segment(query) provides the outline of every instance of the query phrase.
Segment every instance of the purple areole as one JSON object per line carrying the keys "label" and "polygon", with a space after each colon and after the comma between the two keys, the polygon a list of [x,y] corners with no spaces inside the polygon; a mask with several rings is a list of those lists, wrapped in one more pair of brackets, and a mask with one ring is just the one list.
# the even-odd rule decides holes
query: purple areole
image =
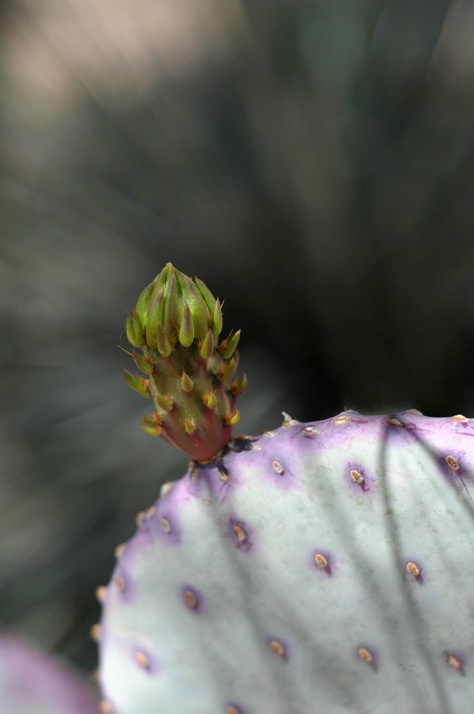
{"label": "purple areole", "polygon": [[364,663],[370,667],[375,671],[377,671],[379,666],[379,654],[372,646],[368,646],[366,643],[362,643],[357,645],[355,651],[356,655],[360,661]]}
{"label": "purple areole", "polygon": [[366,466],[358,462],[348,462],[344,470],[345,479],[353,491],[357,493],[361,492],[366,493],[370,492],[373,488],[376,482],[375,478],[369,471]]}
{"label": "purple areole", "polygon": [[419,561],[412,558],[406,558],[403,562],[403,566],[405,573],[409,579],[413,580],[419,584],[422,584],[424,581],[424,574],[423,569]]}
{"label": "purple areole", "polygon": [[330,576],[333,574],[333,570],[335,561],[334,556],[327,551],[326,549],[314,548],[311,553],[311,562],[312,566],[316,571]]}
{"label": "purple areole", "polygon": [[228,533],[232,541],[237,548],[243,552],[247,552],[251,549],[253,544],[251,539],[252,531],[245,522],[234,517],[230,517],[228,521]]}
{"label": "purple areole", "polygon": [[183,603],[188,610],[194,613],[201,613],[203,609],[203,598],[201,593],[195,588],[189,585],[186,585],[181,587],[180,596]]}
{"label": "purple areole", "polygon": [[131,653],[134,664],[145,673],[149,675],[156,675],[158,672],[158,668],[155,660],[148,649],[140,645],[140,646],[133,647]]}
{"label": "purple areole", "polygon": [[286,662],[289,656],[289,650],[288,645],[285,641],[278,637],[271,636],[267,638],[267,646],[269,649],[276,657],[281,659]]}

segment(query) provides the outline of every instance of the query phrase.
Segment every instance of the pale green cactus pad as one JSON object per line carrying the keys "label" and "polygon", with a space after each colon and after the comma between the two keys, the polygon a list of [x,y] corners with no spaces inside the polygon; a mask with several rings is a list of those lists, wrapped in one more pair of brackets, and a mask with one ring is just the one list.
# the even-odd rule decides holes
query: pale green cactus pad
{"label": "pale green cactus pad", "polygon": [[413,411],[387,417],[345,412],[332,419],[303,425],[287,418],[283,427],[254,439],[233,441],[213,462],[193,466],[180,481],[165,486],[156,504],[140,517],[137,534],[117,551],[118,561],[110,584],[101,591],[103,613],[99,638],[103,711],[115,714],[421,714],[467,714],[473,709],[474,691],[474,422],[459,415],[451,418],[427,418]]}

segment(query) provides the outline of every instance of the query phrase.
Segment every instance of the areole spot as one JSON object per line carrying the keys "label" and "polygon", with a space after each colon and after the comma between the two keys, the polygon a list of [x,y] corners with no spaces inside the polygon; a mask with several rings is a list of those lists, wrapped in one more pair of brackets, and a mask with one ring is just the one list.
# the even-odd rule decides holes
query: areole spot
{"label": "areole spot", "polygon": [[276,434],[274,432],[270,431],[264,431],[263,434],[264,436],[269,437],[271,438],[276,436]]}
{"label": "areole spot", "polygon": [[283,428],[287,428],[301,424],[298,420],[293,418],[288,414],[286,412],[282,412],[283,419],[282,426]]}
{"label": "areole spot", "polygon": [[394,417],[389,417],[385,420],[388,425],[389,425],[397,427],[404,427],[404,425],[398,418]]}
{"label": "areole spot", "polygon": [[357,652],[360,659],[368,664],[373,665],[375,661],[373,653],[366,647],[360,647]]}
{"label": "areole spot", "polygon": [[241,710],[237,707],[234,705],[230,705],[226,707],[226,714],[241,714]]}
{"label": "areole spot", "polygon": [[350,422],[351,420],[349,416],[345,413],[343,413],[333,418],[333,423],[337,426],[343,426]]}
{"label": "areole spot", "polygon": [[160,520],[161,525],[164,532],[168,534],[172,532],[172,527],[170,522],[168,518],[164,516],[162,516]]}
{"label": "areole spot", "polygon": [[458,656],[451,652],[445,651],[443,655],[445,662],[452,668],[463,674],[464,674],[464,668],[462,660]]}
{"label": "areole spot", "polygon": [[219,478],[225,483],[229,482],[230,480],[230,476],[227,469],[223,466],[218,468],[218,470]]}
{"label": "areole spot", "polygon": [[421,576],[421,570],[417,563],[416,563],[412,561],[408,561],[406,564],[406,568],[407,570],[414,578],[419,579]]}
{"label": "areole spot", "polygon": [[137,663],[142,669],[149,670],[150,668],[150,663],[148,657],[141,651],[137,651],[134,653],[134,657]]}
{"label": "areole spot", "polygon": [[106,701],[105,699],[100,702],[99,706],[99,710],[101,714],[113,714],[113,709],[111,704],[107,699]]}
{"label": "areole spot", "polygon": [[93,625],[92,626],[90,630],[90,636],[93,641],[98,642],[100,635],[101,631],[100,624],[97,623]]}
{"label": "areole spot", "polygon": [[147,520],[151,520],[153,517],[156,511],[156,506],[154,505],[147,509],[146,514],[146,518]]}
{"label": "areole spot", "polygon": [[240,543],[243,543],[247,541],[247,535],[245,531],[241,525],[235,524],[233,527],[234,534],[235,534],[237,538]]}
{"label": "areole spot", "polygon": [[286,653],[286,649],[282,643],[279,640],[275,639],[271,639],[269,645],[272,650],[277,656],[281,657],[285,657]]}
{"label": "areole spot", "polygon": [[199,471],[198,467],[196,463],[192,463],[191,467],[190,468],[190,477],[193,483],[197,483],[199,480]]}
{"label": "areole spot", "polygon": [[469,490],[463,477],[463,470],[461,470],[461,465],[459,461],[456,457],[451,454],[449,454],[445,457],[445,461],[448,467],[451,469],[453,478],[456,476],[459,480],[463,487],[467,495],[471,501],[474,500]]}
{"label": "areole spot", "polygon": [[172,490],[174,485],[173,482],[167,482],[162,485],[162,486],[160,490],[160,496],[166,496]]}
{"label": "areole spot", "polygon": [[144,511],[138,513],[135,520],[136,520],[136,525],[139,526],[145,519],[146,515]]}
{"label": "areole spot", "polygon": [[463,424],[467,424],[469,423],[469,419],[463,415],[462,414],[458,414],[453,416],[452,415],[452,420]]}
{"label": "areole spot", "polygon": [[309,438],[313,438],[320,435],[320,432],[316,427],[312,426],[306,426],[302,431],[305,436]]}
{"label": "areole spot", "polygon": [[116,559],[120,559],[123,555],[126,549],[126,544],[124,543],[120,544],[115,548],[115,555]]}
{"label": "areole spot", "polygon": [[359,471],[355,469],[351,469],[350,471],[350,475],[353,480],[358,484],[361,485],[365,483],[365,480],[363,476]]}
{"label": "areole spot", "polygon": [[125,581],[123,576],[122,575],[118,575],[114,578],[114,582],[120,592],[124,593],[125,591]]}
{"label": "areole spot", "polygon": [[198,600],[196,595],[192,590],[188,589],[184,591],[184,597],[186,605],[191,609],[195,610],[197,608],[198,604]]}
{"label": "areole spot", "polygon": [[103,604],[105,599],[107,590],[105,586],[100,586],[96,589],[95,593],[97,601],[101,604]]}
{"label": "areole spot", "polygon": [[321,570],[328,570],[329,568],[329,564],[328,560],[323,554],[319,553],[315,553],[314,557],[315,565]]}
{"label": "areole spot", "polygon": [[276,460],[273,460],[272,465],[277,474],[281,476],[285,474],[284,468],[281,464],[281,463]]}
{"label": "areole spot", "polygon": [[444,458],[447,464],[453,471],[453,472],[457,472],[460,468],[458,460],[452,455],[448,455]]}
{"label": "areole spot", "polygon": [[228,523],[228,533],[237,549],[246,553],[250,551],[253,544],[251,539],[252,529],[248,528],[245,522],[234,517],[230,517]]}

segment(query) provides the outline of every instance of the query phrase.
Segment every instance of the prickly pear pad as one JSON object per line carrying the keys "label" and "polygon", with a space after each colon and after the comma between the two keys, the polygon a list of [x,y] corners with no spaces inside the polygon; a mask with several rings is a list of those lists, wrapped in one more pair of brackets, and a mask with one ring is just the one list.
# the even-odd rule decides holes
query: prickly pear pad
{"label": "prickly pear pad", "polygon": [[461,416],[435,420],[411,411],[388,417],[345,412],[332,419],[303,425],[288,419],[283,427],[258,438],[232,442],[224,453],[208,465],[193,466],[182,480],[165,486],[158,502],[139,518],[138,533],[121,549],[111,583],[103,594],[104,607],[100,633],[101,684],[106,702],[103,709],[118,714],[308,714],[319,711],[329,714],[467,714],[474,697],[474,423]]}

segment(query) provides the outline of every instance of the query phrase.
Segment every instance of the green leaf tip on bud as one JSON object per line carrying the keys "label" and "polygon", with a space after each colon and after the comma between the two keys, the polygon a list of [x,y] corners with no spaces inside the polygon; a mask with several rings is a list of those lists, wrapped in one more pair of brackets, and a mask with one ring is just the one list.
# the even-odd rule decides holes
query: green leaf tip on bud
{"label": "green leaf tip on bud", "polygon": [[203,281],[196,277],[194,281],[201,295],[205,302],[209,312],[212,315],[214,311],[216,300],[209,289],[204,283]]}
{"label": "green leaf tip on bud", "polygon": [[180,326],[178,339],[180,344],[184,347],[190,347],[194,340],[194,326],[191,311],[188,304],[185,302],[182,320]]}
{"label": "green leaf tip on bud", "polygon": [[217,297],[215,304],[213,312],[212,321],[212,331],[215,338],[221,333],[223,325],[222,311],[220,302]]}
{"label": "green leaf tip on bud", "polygon": [[223,385],[227,385],[228,383],[233,377],[237,368],[237,360],[233,357],[228,363],[224,362],[217,374],[217,378],[220,380]]}
{"label": "green leaf tip on bud", "polygon": [[149,382],[150,381],[136,375],[131,374],[130,372],[124,371],[124,377],[127,383],[133,389],[146,398],[150,398],[149,387]]}
{"label": "green leaf tip on bud", "polygon": [[135,347],[143,347],[145,344],[145,338],[143,328],[139,318],[136,311],[130,312],[126,324],[126,332],[128,341]]}
{"label": "green leaf tip on bud", "polygon": [[225,423],[230,426],[234,426],[239,422],[240,418],[240,413],[238,409],[234,409],[233,411],[226,416]]}
{"label": "green leaf tip on bud", "polygon": [[203,396],[203,401],[205,405],[208,409],[214,409],[217,405],[217,398],[215,392],[210,392],[210,393]]}
{"label": "green leaf tip on bud", "polygon": [[174,405],[174,401],[170,394],[164,394],[158,393],[154,395],[154,399],[160,408],[166,412],[171,412]]}
{"label": "green leaf tip on bud", "polygon": [[151,283],[143,290],[138,299],[136,306],[135,311],[142,325],[146,324],[146,316],[151,295],[153,291],[153,283]]}
{"label": "green leaf tip on bud", "polygon": [[199,355],[202,359],[206,360],[210,358],[214,351],[214,337],[211,329],[209,329],[206,336],[203,341],[199,350]]}
{"label": "green leaf tip on bud", "polygon": [[156,412],[150,415],[145,414],[142,416],[142,420],[141,427],[144,432],[152,436],[160,436],[162,433],[162,427],[163,419],[161,415]]}
{"label": "green leaf tip on bud", "polygon": [[148,375],[152,373],[154,368],[153,361],[150,357],[146,357],[135,351],[132,353],[135,364],[140,371]]}
{"label": "green leaf tip on bud", "polygon": [[157,348],[157,327],[160,323],[163,310],[163,297],[159,295],[154,299],[150,300],[146,317],[145,325],[146,345],[151,349]]}
{"label": "green leaf tip on bud", "polygon": [[182,377],[181,375],[180,380],[181,386],[184,392],[189,393],[193,390],[194,386],[194,383],[192,379],[185,373],[187,372],[183,372]]}
{"label": "green leaf tip on bud", "polygon": [[142,417],[142,422],[148,426],[157,427],[161,426],[163,421],[163,417],[158,413],[154,412],[154,413],[149,415],[145,413]]}
{"label": "green leaf tip on bud", "polygon": [[235,333],[231,332],[227,339],[224,340],[219,346],[219,351],[225,359],[229,359],[234,353],[237,347],[241,334],[241,330],[239,330]]}
{"label": "green leaf tip on bud", "polygon": [[165,333],[161,323],[158,323],[157,329],[157,333],[156,338],[157,348],[160,354],[165,357],[169,356],[171,354],[173,347],[171,343]]}
{"label": "green leaf tip on bud", "polygon": [[188,435],[192,435],[196,431],[197,427],[195,420],[191,418],[190,418],[183,420],[183,426],[185,430]]}
{"label": "green leaf tip on bud", "polygon": [[[185,304],[180,298],[181,297],[174,269],[170,270],[171,264],[167,264],[163,273],[167,270],[165,279],[163,284],[163,279],[159,280],[158,285],[164,284],[162,290],[159,295],[163,302],[162,325],[166,335],[173,344],[177,341],[180,328],[180,324]],[[152,328],[156,327],[154,320]]]}
{"label": "green leaf tip on bud", "polygon": [[230,386],[230,391],[233,395],[237,397],[242,395],[247,387],[248,381],[247,377],[245,373],[243,373],[240,379],[235,378]]}
{"label": "green leaf tip on bud", "polygon": [[236,406],[237,399],[245,389],[247,381],[245,375],[239,378],[235,376],[239,359],[237,349],[241,331],[232,331],[219,345],[218,340],[223,328],[222,303],[199,278],[191,279],[168,262],[159,275],[141,292],[134,310],[129,313],[126,326],[127,338],[134,348],[132,355],[136,366],[147,378],[125,373],[126,382],[140,394],[153,400],[154,412],[143,416],[142,427],[147,434],[160,435],[171,444],[185,452],[194,462],[205,462],[212,460],[232,439],[232,429],[239,420],[239,412]]}
{"label": "green leaf tip on bud", "polygon": [[141,427],[144,432],[149,435],[154,436],[159,436],[162,434],[162,430],[160,426],[153,426],[145,423],[141,423]]}

